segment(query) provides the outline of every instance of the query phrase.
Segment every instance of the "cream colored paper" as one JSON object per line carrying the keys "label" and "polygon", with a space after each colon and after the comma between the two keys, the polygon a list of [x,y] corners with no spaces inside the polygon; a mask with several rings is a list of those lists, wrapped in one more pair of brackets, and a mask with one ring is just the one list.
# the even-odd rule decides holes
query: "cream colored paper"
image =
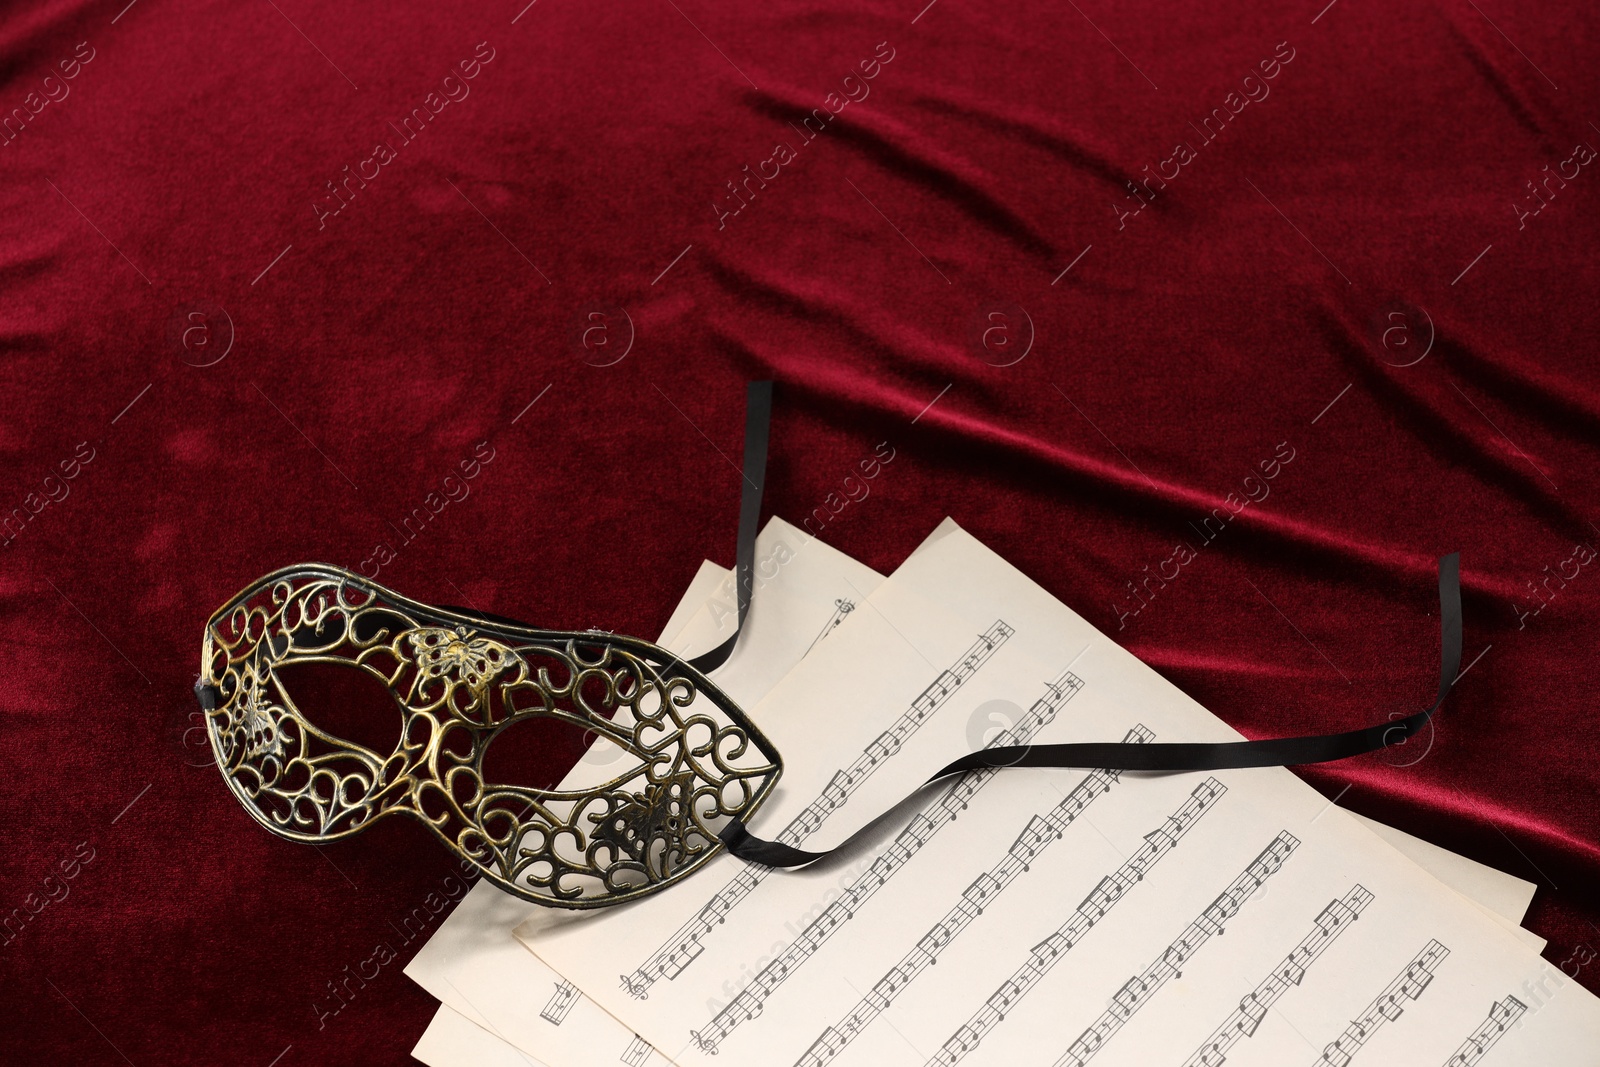
{"label": "cream colored paper", "polygon": [[[1442,1063],[1492,1030],[1508,1062],[1583,1064],[1600,1038],[1600,1006],[1472,906],[1283,769],[1197,775],[1123,775],[1112,784],[1078,771],[1010,771],[956,796],[933,789],[913,835],[879,841],[873,852],[748,886],[752,870],[724,856],[676,891],[596,915],[535,914],[517,932],[534,950],[680,1063],[1097,1063],[1282,1062]],[[973,728],[1000,709],[1049,709],[1035,740],[1117,739],[1142,728],[1159,740],[1234,740],[1235,733],[966,535],[952,530],[917,554],[772,692],[755,713],[792,768],[752,829],[771,837],[795,820],[813,826],[807,847],[827,846],[973,742]],[[883,733],[916,715],[914,733]],[[872,774],[858,781],[859,760],[871,754]],[[1052,706],[1047,695],[1071,688],[1072,698]]]}

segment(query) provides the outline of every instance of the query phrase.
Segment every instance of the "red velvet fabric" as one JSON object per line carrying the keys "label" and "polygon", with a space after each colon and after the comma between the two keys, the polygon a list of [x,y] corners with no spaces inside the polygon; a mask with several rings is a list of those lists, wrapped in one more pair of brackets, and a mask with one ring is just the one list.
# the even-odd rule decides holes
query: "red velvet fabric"
{"label": "red velvet fabric", "polygon": [[[0,26],[0,324],[5,547],[0,555],[3,974],[6,1063],[403,1063],[433,1004],[399,972],[422,937],[406,919],[454,892],[449,858],[417,827],[396,819],[323,851],[274,839],[250,821],[207,764],[191,692],[205,617],[244,582],[306,558],[366,569],[404,593],[570,627],[654,634],[704,555],[731,564],[745,380],[778,381],[768,508],[887,572],[947,513],[1249,736],[1349,729],[1427,702],[1437,659],[1434,557],[1462,550],[1470,667],[1429,745],[1304,772],[1344,804],[1541,884],[1528,924],[1551,941],[1545,956],[1600,989],[1600,883],[1595,646],[1597,512],[1594,248],[1600,233],[1595,13],[1584,3],[1295,4],[795,2],[735,6],[690,0],[327,3],[50,0],[10,5]],[[867,486],[845,479],[883,441],[896,456]]]}

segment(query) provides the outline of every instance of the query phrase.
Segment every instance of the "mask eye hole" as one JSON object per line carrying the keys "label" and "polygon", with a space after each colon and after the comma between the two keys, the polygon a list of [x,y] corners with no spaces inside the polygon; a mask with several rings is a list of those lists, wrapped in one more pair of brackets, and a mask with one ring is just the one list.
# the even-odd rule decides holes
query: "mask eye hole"
{"label": "mask eye hole", "polygon": [[567,721],[543,715],[536,715],[511,722],[493,736],[483,757],[482,774],[484,782],[538,789],[553,789],[577,767],[583,770],[583,781],[603,781],[636,767],[640,761],[635,755],[594,732]]}
{"label": "mask eye hole", "polygon": [[403,724],[402,711],[383,681],[354,664],[328,661],[302,661],[280,665],[275,672],[279,682],[296,707],[309,723],[330,736],[357,743],[383,758],[399,746]]}

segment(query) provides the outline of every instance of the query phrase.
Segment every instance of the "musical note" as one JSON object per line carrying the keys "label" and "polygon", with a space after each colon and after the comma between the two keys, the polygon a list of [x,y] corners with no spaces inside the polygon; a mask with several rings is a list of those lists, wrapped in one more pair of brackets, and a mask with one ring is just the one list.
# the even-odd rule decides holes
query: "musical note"
{"label": "musical note", "polygon": [[1513,996],[1508,996],[1490,1007],[1490,1023],[1494,1025],[1497,1033],[1503,1033],[1505,1027],[1512,1024],[1526,1012],[1528,1006]]}
{"label": "musical note", "polygon": [[1391,994],[1386,994],[1379,997],[1375,1002],[1375,1007],[1388,1021],[1395,1021],[1402,1015],[1403,1009],[1399,1002],[1399,996]]}
{"label": "musical note", "polygon": [[1014,1003],[1020,1000],[1026,991],[1022,984],[1014,980],[1004,982],[988,1002],[995,1009],[1001,1020]]}
{"label": "musical note", "polygon": [[1341,901],[1335,901],[1330,903],[1317,918],[1317,925],[1329,934],[1334,936],[1344,923],[1352,920],[1354,916],[1350,908]]}
{"label": "musical note", "polygon": [[[829,815],[847,802],[849,795],[900,749],[905,741],[965,683],[1015,631],[998,619],[951,668],[943,671],[912,703],[910,707],[849,766],[834,776],[820,795],[779,833],[777,841],[796,847],[818,830]],[[701,953],[700,944],[713,929],[702,921],[705,909],[683,925],[622,982],[635,998],[647,998],[649,988],[660,978],[674,979]],[[730,881],[712,900],[721,907],[719,922],[771,872],[769,868],[749,868],[750,879]]]}
{"label": "musical note", "polygon": [[1054,814],[1051,820],[1052,825],[1056,827],[1059,835],[1060,830],[1078,816],[1082,812],[1085,802],[1075,799],[1072,806],[1061,809],[1058,814]]}
{"label": "musical note", "polygon": [[[1210,903],[1202,913],[1202,919],[1207,935],[1224,933],[1226,922],[1237,914],[1242,902],[1225,892]],[[1244,899],[1254,892],[1259,884],[1250,876],[1251,889]]]}
{"label": "musical note", "polygon": [[830,1027],[822,1034],[808,1051],[797,1063],[797,1067],[820,1067],[846,1048],[846,1040],[842,1034]]}
{"label": "musical note", "polygon": [[866,752],[871,762],[875,765],[884,761],[895,755],[901,748],[901,741],[886,730],[867,746]]}
{"label": "musical note", "polygon": [[1151,992],[1150,985],[1139,976],[1132,977],[1112,996],[1113,1008],[1121,1008],[1121,1017],[1125,1019],[1132,1016],[1139,1008],[1143,999]]}
{"label": "musical note", "polygon": [[1253,1036],[1257,1029],[1265,1018],[1270,1005],[1254,992],[1246,994],[1241,1000],[1238,1009],[1241,1016],[1241,1022],[1240,1029],[1244,1036]]}
{"label": "musical note", "polygon": [[1401,988],[1405,995],[1411,999],[1417,999],[1433,978],[1432,967],[1435,964],[1418,961],[1408,967],[1406,979],[1402,984]]}
{"label": "musical note", "polygon": [[940,951],[950,943],[952,935],[949,929],[941,922],[934,925],[917,943],[917,947],[931,958],[936,958]]}
{"label": "musical note", "polygon": [[1192,947],[1185,941],[1180,938],[1167,948],[1164,952],[1162,962],[1171,969],[1174,977],[1181,977],[1181,969],[1193,951]]}
{"label": "musical note", "polygon": [[941,1054],[935,1058],[940,1064],[951,1067],[977,1046],[982,1037],[969,1027],[962,1027],[956,1031],[941,1049]]}
{"label": "musical note", "polygon": [[540,1013],[541,1018],[557,1026],[561,1025],[579,996],[579,991],[571,982],[563,981],[556,985],[554,994]]}
{"label": "musical note", "polygon": [[1049,968],[1058,960],[1060,956],[1072,947],[1072,943],[1062,933],[1056,932],[1030,950],[1030,957],[1041,973]]}
{"label": "musical note", "polygon": [[820,828],[826,818],[827,813],[814,806],[807,806],[791,825],[798,825],[802,832],[802,836],[808,836]]}
{"label": "musical note", "polygon": [[755,1019],[762,1013],[762,998],[747,987],[721,1012],[713,1022],[701,1030],[691,1032],[691,1039],[699,1049],[714,1055],[718,1045],[726,1036],[729,1030],[728,1021],[735,1025]]}
{"label": "musical note", "polygon": [[1369,1006],[1363,1014],[1349,1023],[1341,1037],[1334,1042],[1342,1049],[1346,1048],[1344,1043],[1348,1040],[1353,1051],[1366,1042],[1381,1024],[1381,1013],[1373,1006]]}
{"label": "musical note", "polygon": [[847,771],[842,770],[836,773],[822,790],[822,799],[829,812],[836,810],[844,805],[848,798],[851,785],[857,784],[856,777]]}
{"label": "musical note", "polygon": [[652,1050],[650,1045],[641,1037],[634,1035],[632,1041],[621,1056],[621,1061],[629,1067],[642,1067]]}
{"label": "musical note", "polygon": [[1300,985],[1304,978],[1306,973],[1304,964],[1292,956],[1282,962],[1274,976],[1280,978],[1296,986]]}
{"label": "musical note", "polygon": [[1328,1064],[1332,1067],[1346,1067],[1351,1061],[1352,1056],[1336,1041],[1325,1049],[1318,1061]]}
{"label": "musical note", "polygon": [[1092,908],[1097,919],[1109,911],[1126,894],[1122,881],[1114,873],[1103,878],[1090,893],[1085,902]]}
{"label": "musical note", "polygon": [[1032,862],[1057,835],[1046,820],[1039,816],[1033,816],[1008,851],[1022,861],[1025,871]]}
{"label": "musical note", "polygon": [[[842,901],[836,901],[828,907],[808,929],[808,932],[823,940],[831,936],[841,926],[851,918],[851,913]],[[774,961],[774,964],[769,964],[769,969],[775,964],[780,961]]]}
{"label": "musical note", "polygon": [[891,1000],[910,982],[911,977],[899,968],[893,968],[872,987],[886,1002]]}
{"label": "musical note", "polygon": [[1000,893],[1003,887],[996,876],[987,872],[979,875],[969,887],[962,894],[964,900],[970,904],[975,915],[981,915],[987,902]]}
{"label": "musical note", "polygon": [[1076,1067],[1088,1061],[1104,1045],[1104,1038],[1097,1028],[1091,1028],[1084,1032],[1070,1047],[1067,1054],[1071,1059],[1071,1063]]}

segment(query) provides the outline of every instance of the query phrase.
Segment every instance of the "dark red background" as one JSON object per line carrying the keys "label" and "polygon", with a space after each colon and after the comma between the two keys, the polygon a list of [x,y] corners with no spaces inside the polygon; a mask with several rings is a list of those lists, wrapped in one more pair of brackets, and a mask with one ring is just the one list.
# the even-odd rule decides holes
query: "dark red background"
{"label": "dark red background", "polygon": [[[1251,736],[1361,726],[1428,699],[1437,652],[1433,558],[1461,549],[1471,667],[1428,749],[1306,771],[1345,804],[1541,884],[1528,924],[1551,941],[1545,957],[1600,990],[1600,876],[1593,566],[1580,572],[1536,617],[1528,588],[1597,532],[1596,167],[1586,166],[1533,218],[1526,183],[1599,138],[1593,9],[1580,3],[1283,4],[1039,3],[910,2],[719,4],[696,0],[433,2],[103,0],[9,5],[0,28],[0,109],[9,116],[83,40],[95,56],[0,152],[1,515],[21,508],[83,441],[95,456],[0,552],[1,909],[21,908],[83,841],[95,856],[0,952],[1,1040],[8,1063],[402,1063],[433,1009],[394,962],[321,1028],[312,1004],[450,873],[449,858],[416,827],[394,820],[323,852],[271,838],[248,819],[204,760],[191,693],[205,617],[248,580],[300,559],[359,566],[482,440],[496,457],[379,577],[419,600],[471,603],[553,626],[655,634],[703,556],[731,564],[745,380],[778,380],[768,510],[799,523],[883,440],[898,453],[870,494],[826,523],[826,540],[887,572],[947,513]],[[1152,569],[1282,441],[1296,451],[1262,503],[1252,504],[1119,631],[1129,581]],[[496,58],[322,229],[313,203],[483,41]],[[1117,227],[1128,189],[1286,40],[1295,57],[1146,210]],[[803,148],[791,127],[885,40],[895,56],[822,135]],[[719,232],[713,202],[781,140],[798,156]],[[637,337],[620,363],[626,328],[613,312],[609,348],[583,348],[579,332],[591,307],[625,308]],[[978,328],[996,308],[1010,316],[984,349]]]}

